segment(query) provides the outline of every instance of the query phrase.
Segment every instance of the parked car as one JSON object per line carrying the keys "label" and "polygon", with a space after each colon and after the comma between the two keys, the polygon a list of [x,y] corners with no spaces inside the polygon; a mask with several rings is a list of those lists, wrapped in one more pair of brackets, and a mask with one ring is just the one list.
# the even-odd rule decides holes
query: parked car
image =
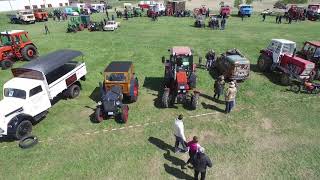
{"label": "parked car", "polygon": [[79,51],[69,50],[59,50],[37,59],[21,67],[12,69],[12,73],[14,77],[3,85],[3,100],[0,101],[0,136],[10,136],[19,139],[31,133],[33,124],[45,117],[48,112],[48,110],[52,105],[51,101],[60,94],[62,94],[66,97],[71,98],[75,98],[79,96],[81,88],[80,80],[85,80],[85,76],[87,72],[85,63],[80,63],[71,60],[83,54]]}
{"label": "parked car", "polygon": [[119,26],[120,28],[120,22],[112,21],[107,21],[106,25],[103,27],[104,31],[113,31],[118,29]]}
{"label": "parked car", "polygon": [[252,5],[244,4],[240,4],[238,10],[239,8],[238,15],[239,16],[241,16],[242,15],[250,17],[253,12],[253,7]]}
{"label": "parked car", "polygon": [[231,80],[244,80],[248,78],[250,73],[250,62],[239,50],[235,49],[231,49],[220,55],[217,59],[213,66],[213,70],[217,70],[218,74],[224,75],[225,78]]}
{"label": "parked car", "polygon": [[16,24],[34,24],[36,20],[34,15],[32,11],[28,10],[24,10],[26,11],[18,11],[17,14],[11,16],[10,19],[11,23]]}

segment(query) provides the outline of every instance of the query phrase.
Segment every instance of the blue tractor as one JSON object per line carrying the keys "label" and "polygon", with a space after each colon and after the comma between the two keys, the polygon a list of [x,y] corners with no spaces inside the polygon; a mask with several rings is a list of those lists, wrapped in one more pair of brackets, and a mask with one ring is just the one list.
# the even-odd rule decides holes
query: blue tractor
{"label": "blue tractor", "polygon": [[250,17],[253,12],[253,7],[252,5],[244,4],[240,4],[238,10],[239,8],[238,15],[239,16],[246,16]]}

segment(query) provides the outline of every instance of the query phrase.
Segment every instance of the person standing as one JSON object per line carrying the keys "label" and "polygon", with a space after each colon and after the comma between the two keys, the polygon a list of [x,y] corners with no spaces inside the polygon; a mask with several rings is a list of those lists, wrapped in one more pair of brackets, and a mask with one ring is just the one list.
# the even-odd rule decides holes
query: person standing
{"label": "person standing", "polygon": [[50,32],[48,28],[47,24],[44,24],[45,32],[46,36],[48,34],[50,34]]}
{"label": "person standing", "polygon": [[205,55],[207,61],[206,62],[206,67],[208,71],[214,66],[215,60],[216,59],[215,56],[215,52],[212,48],[206,55],[206,57]]}
{"label": "person standing", "polygon": [[186,152],[187,152],[186,142],[186,138],[184,133],[184,129],[183,116],[181,113],[175,120],[174,127],[175,144],[175,153],[180,152],[179,144],[180,146],[180,143],[183,148],[182,150]]}
{"label": "person standing", "polygon": [[264,22],[266,18],[266,13],[263,13],[262,16],[263,20],[262,21]]}
{"label": "person standing", "polygon": [[278,24],[279,16],[278,14],[276,17],[276,24]]}
{"label": "person standing", "polygon": [[220,95],[223,95],[224,87],[225,83],[224,78],[224,76],[222,75],[217,78],[219,79],[215,81],[214,86],[214,99],[218,99],[219,100]]}
{"label": "person standing", "polygon": [[226,19],[224,18],[222,18],[221,23],[221,30],[224,30],[225,29]]}
{"label": "person standing", "polygon": [[109,14],[107,8],[106,11],[105,10],[107,18],[109,17]]}
{"label": "person standing", "polygon": [[280,15],[278,21],[279,24],[283,23],[282,22],[282,15]]}
{"label": "person standing", "polygon": [[241,18],[242,22],[244,19],[244,15],[245,14],[241,13]]}
{"label": "person standing", "polygon": [[229,84],[229,88],[227,90],[225,94],[226,107],[225,111],[226,113],[230,113],[232,109],[234,106],[234,101],[236,96],[237,90],[235,86],[235,84],[232,80]]}
{"label": "person standing", "polygon": [[193,138],[193,140],[192,140],[187,143],[187,147],[189,148],[189,158],[187,162],[185,163],[187,164],[192,163],[192,160],[200,147],[201,147],[198,142],[198,138],[199,137],[195,136]]}
{"label": "person standing", "polygon": [[288,18],[289,24],[293,23],[292,22],[292,16],[290,14]]}
{"label": "person standing", "polygon": [[197,180],[198,180],[199,173],[200,175],[201,173],[201,180],[205,180],[206,175],[206,171],[207,167],[212,167],[212,163],[209,157],[204,153],[205,151],[206,150],[202,147],[200,147],[198,152],[196,154],[193,159],[194,173],[194,179]]}

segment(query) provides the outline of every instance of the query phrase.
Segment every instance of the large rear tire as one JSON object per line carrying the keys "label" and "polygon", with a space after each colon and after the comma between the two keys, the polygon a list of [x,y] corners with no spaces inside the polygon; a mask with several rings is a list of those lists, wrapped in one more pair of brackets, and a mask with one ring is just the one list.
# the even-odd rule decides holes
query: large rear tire
{"label": "large rear tire", "polygon": [[139,92],[139,86],[137,81],[135,81],[134,88],[134,95],[130,97],[131,102],[136,102],[138,100]]}
{"label": "large rear tire", "polygon": [[32,123],[28,120],[22,120],[24,121],[20,122],[21,123],[17,126],[15,134],[15,138],[19,140],[26,136],[31,134],[32,130]]}
{"label": "large rear tire", "polygon": [[197,110],[196,109],[198,105],[199,94],[194,94],[193,96],[192,94],[191,101],[191,107],[193,110]]}
{"label": "large rear tire", "polygon": [[271,59],[266,59],[261,55],[260,55],[258,60],[257,65],[260,71],[265,72],[269,70],[270,70],[271,64],[272,63]]}
{"label": "large rear tire", "polygon": [[164,108],[168,108],[169,106],[169,91],[164,91],[163,95],[162,96],[162,107]]}
{"label": "large rear tire", "polygon": [[102,111],[101,107],[97,107],[95,111],[95,122],[97,123],[101,123],[104,119],[103,111]]}
{"label": "large rear tire", "polygon": [[129,114],[129,109],[128,105],[122,105],[121,110],[121,112],[118,116],[118,120],[119,118],[120,122],[125,123],[127,123]]}
{"label": "large rear tire", "polygon": [[299,85],[295,84],[294,84],[290,86],[290,90],[296,93],[299,93],[301,88]]}
{"label": "large rear tire", "polygon": [[30,61],[36,59],[38,57],[38,53],[37,48],[33,45],[30,44],[30,45],[25,46],[22,50],[21,52],[22,56],[26,61]]}
{"label": "large rear tire", "polygon": [[12,67],[13,63],[11,60],[3,60],[1,63],[2,70],[4,70]]}

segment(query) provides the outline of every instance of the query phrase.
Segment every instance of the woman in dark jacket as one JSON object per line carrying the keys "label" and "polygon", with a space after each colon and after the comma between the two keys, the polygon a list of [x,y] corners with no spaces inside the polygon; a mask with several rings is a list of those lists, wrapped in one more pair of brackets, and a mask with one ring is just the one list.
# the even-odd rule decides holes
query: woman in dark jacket
{"label": "woman in dark jacket", "polygon": [[194,179],[197,180],[198,180],[199,173],[201,173],[201,180],[205,180],[206,172],[207,167],[212,167],[212,163],[208,156],[204,153],[204,148],[202,147],[200,147],[198,152],[197,153],[194,157],[193,159],[194,173]]}

